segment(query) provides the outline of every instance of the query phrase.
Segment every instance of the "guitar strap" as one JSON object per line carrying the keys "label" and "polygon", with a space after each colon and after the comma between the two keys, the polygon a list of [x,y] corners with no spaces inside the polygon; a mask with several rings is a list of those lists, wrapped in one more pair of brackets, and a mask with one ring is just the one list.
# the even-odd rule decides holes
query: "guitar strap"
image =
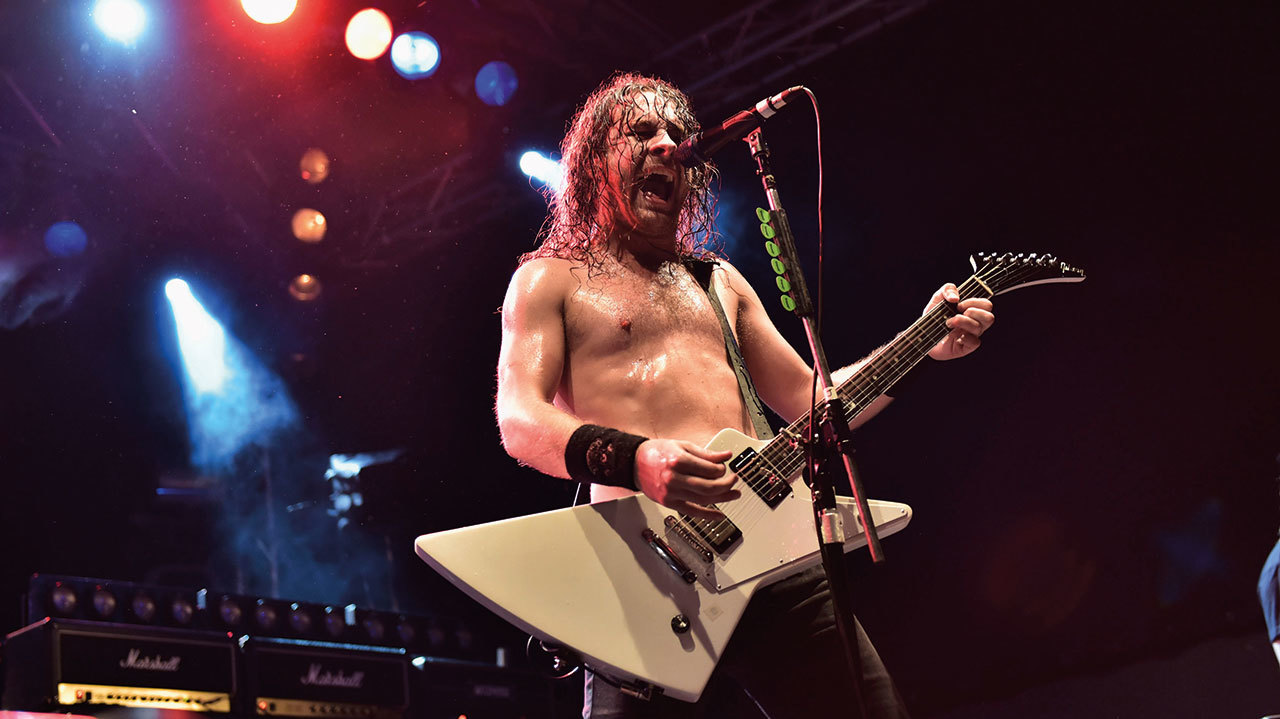
{"label": "guitar strap", "polygon": [[686,266],[702,288],[707,292],[711,304],[719,320],[724,338],[727,356],[736,374],[740,390],[758,439],[768,439],[775,436],[767,420],[760,400],[746,368],[744,360],[712,281],[712,271],[718,263],[714,260],[692,259],[685,262]]}

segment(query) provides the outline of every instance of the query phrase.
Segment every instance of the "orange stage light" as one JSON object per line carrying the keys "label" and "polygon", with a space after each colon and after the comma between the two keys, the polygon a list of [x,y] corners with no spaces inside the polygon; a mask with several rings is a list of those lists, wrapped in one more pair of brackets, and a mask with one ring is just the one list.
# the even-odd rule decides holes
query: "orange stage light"
{"label": "orange stage light", "polygon": [[386,52],[392,40],[392,28],[390,20],[384,12],[374,8],[367,8],[354,14],[346,27],[345,40],[349,51],[357,58],[368,60],[376,59]]}
{"label": "orange stage light", "polygon": [[241,4],[246,14],[255,21],[262,24],[277,24],[289,18],[297,7],[297,0],[241,0]]}

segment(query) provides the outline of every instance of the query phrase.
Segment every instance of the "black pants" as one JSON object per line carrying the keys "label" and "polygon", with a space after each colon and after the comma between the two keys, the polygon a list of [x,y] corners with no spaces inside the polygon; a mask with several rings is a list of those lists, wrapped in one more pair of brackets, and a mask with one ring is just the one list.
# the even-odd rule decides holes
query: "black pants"
{"label": "black pants", "polygon": [[[827,582],[820,566],[767,587],[754,596],[699,702],[692,704],[658,696],[647,702],[630,697],[602,678],[586,673],[584,691],[583,719],[661,719],[736,718],[763,714],[771,719],[810,719],[816,716],[859,717],[852,679],[848,676]],[[862,667],[864,698],[869,715],[863,719],[907,719],[907,711],[883,664],[859,623],[857,627]]]}

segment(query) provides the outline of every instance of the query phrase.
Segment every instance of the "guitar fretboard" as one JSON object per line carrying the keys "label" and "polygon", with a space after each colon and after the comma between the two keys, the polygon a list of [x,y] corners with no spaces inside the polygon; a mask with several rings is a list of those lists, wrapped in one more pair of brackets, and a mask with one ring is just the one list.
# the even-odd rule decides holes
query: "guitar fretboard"
{"label": "guitar fretboard", "polygon": [[[873,401],[896,383],[927,356],[929,351],[948,334],[946,322],[955,312],[954,306],[944,302],[929,309],[905,331],[870,358],[850,377],[835,389],[844,404],[846,420],[852,423]],[[982,257],[986,264],[957,288],[962,300],[978,297],[987,298],[1018,287],[1049,282],[1077,282],[1083,280],[1083,272],[1048,257],[1004,256],[997,258]],[[806,413],[786,427],[760,450],[756,458],[738,471],[739,477],[764,498],[770,480],[789,480],[801,471],[804,461],[803,441],[809,436],[810,413]],[[719,520],[694,519],[682,513],[682,520],[708,533],[719,534],[739,530],[729,519]]]}

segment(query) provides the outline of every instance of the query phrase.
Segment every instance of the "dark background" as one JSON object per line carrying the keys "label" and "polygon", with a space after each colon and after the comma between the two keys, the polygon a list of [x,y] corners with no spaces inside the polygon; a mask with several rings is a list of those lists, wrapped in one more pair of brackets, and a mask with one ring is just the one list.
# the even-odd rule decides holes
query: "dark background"
{"label": "dark background", "polygon": [[[25,578],[36,571],[197,586],[485,619],[485,615],[413,558],[409,540],[422,533],[565,506],[573,487],[519,468],[500,449],[491,412],[500,302],[517,254],[531,248],[545,205],[514,164],[523,149],[553,150],[573,105],[613,69],[649,69],[646,58],[736,8],[655,1],[626,13],[602,4],[548,4],[546,26],[522,17],[519,3],[379,3],[400,23],[420,23],[442,43],[445,61],[436,76],[410,84],[382,60],[357,62],[341,46],[340,31],[355,3],[317,2],[285,26],[262,29],[223,3],[183,3],[153,13],[152,39],[127,52],[110,45],[85,23],[85,3],[8,2],[0,13],[1,263],[13,263],[53,220],[74,219],[88,230],[90,248],[12,293],[48,291],[47,318],[0,331],[0,630],[17,629]],[[913,526],[885,542],[886,567],[855,557],[859,612],[917,714],[929,715],[1059,679],[1169,658],[1219,638],[1263,636],[1254,583],[1276,535],[1280,384],[1275,378],[1277,126],[1280,6],[1273,2],[939,0],[908,19],[779,80],[815,90],[824,116],[826,342],[833,361],[853,361],[907,326],[939,283],[968,277],[967,255],[980,250],[1052,253],[1088,272],[1086,283],[1023,290],[997,300],[998,323],[977,356],[944,368],[857,436],[861,467],[872,495],[913,505]],[[302,419],[291,435],[268,447],[270,483],[257,460],[215,477],[191,468],[171,317],[159,288],[171,275],[183,274],[231,332],[285,383]],[[768,125],[776,171],[807,262],[817,257],[813,115],[801,105]],[[721,221],[730,258],[763,288],[770,279],[750,213],[762,201],[744,151],[722,153]],[[451,219],[433,224],[395,201],[432,191],[414,180],[463,151],[470,171],[498,187],[497,203],[435,208]],[[326,454],[397,448],[406,454],[361,475],[367,502],[343,530],[327,512]],[[476,101],[469,82],[481,63],[501,57],[516,67],[522,85],[505,108]],[[269,584],[250,545],[269,490],[285,561],[277,585]],[[304,204],[325,211],[331,227],[320,247],[298,247],[287,221]],[[1198,675],[1203,696],[1276,695],[1274,664],[1266,687],[1243,688],[1229,670]],[[296,158],[313,145],[334,157],[333,177],[315,188],[296,180]],[[297,303],[284,289],[298,271],[312,271],[325,285],[316,303]],[[171,486],[199,486],[196,500],[157,496]],[[778,312],[774,319],[797,341],[798,323]]]}

